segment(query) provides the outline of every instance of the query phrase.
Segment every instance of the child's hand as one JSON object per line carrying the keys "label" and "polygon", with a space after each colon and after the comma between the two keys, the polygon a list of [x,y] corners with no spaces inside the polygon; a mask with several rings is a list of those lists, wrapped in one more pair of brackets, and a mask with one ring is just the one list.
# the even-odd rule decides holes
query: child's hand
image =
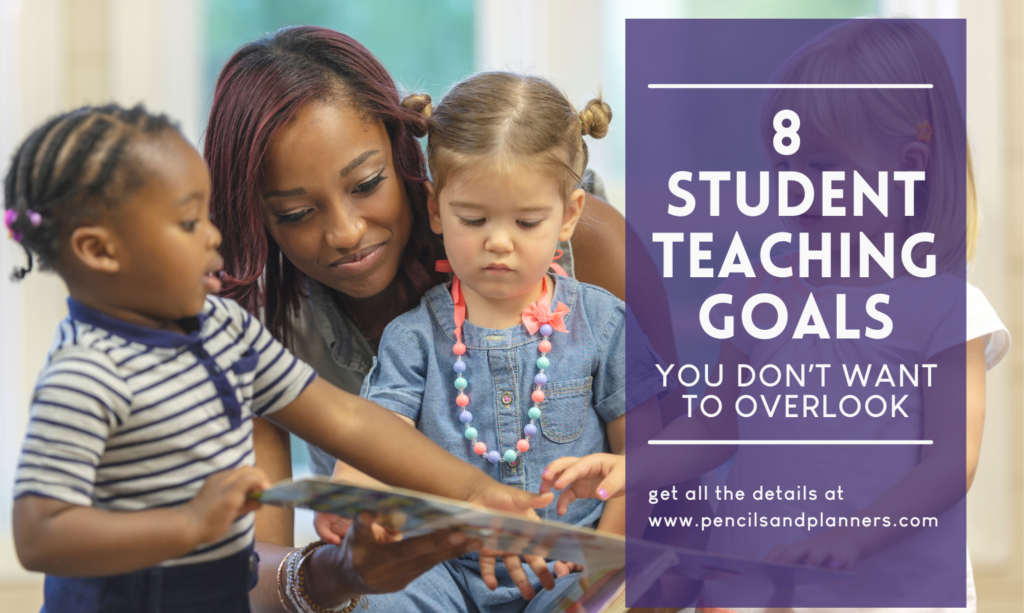
{"label": "child's hand", "polygon": [[549,464],[542,475],[541,493],[548,493],[551,489],[564,490],[558,499],[557,510],[559,516],[565,515],[569,504],[579,498],[596,498],[603,500],[623,495],[625,484],[625,457],[621,455],[602,453],[588,455],[582,458],[564,457]]}
{"label": "child's hand", "polygon": [[324,542],[335,545],[340,545],[352,524],[353,520],[345,518],[326,512],[315,512],[314,519],[314,527],[317,534]]}
{"label": "child's hand", "polygon": [[803,564],[809,566],[822,566],[836,570],[843,570],[850,569],[858,559],[860,554],[859,547],[853,534],[841,528],[837,528],[820,534],[810,539],[804,541],[777,546],[766,556],[765,561],[770,562],[797,564]]}
{"label": "child's hand", "polygon": [[467,498],[467,502],[535,519],[539,519],[533,509],[547,507],[554,499],[553,494],[545,493],[536,494],[501,484],[488,478]]}
{"label": "child's hand", "polygon": [[572,562],[560,561],[556,561],[554,565],[555,577],[560,578],[566,576],[574,572],[581,572],[585,570],[585,566]]}
{"label": "child's hand", "polygon": [[[353,524],[355,520],[324,512],[315,512],[314,519],[314,527],[317,534],[324,542],[335,545],[340,545]],[[373,534],[378,543],[385,543],[396,542],[403,539],[401,533],[387,529],[375,521],[370,526]]]}
{"label": "child's hand", "polygon": [[194,539],[197,544],[214,542],[222,537],[237,518],[259,508],[260,502],[248,497],[251,493],[261,491],[270,487],[270,482],[262,471],[254,467],[245,467],[221,472],[211,475],[205,482],[196,496],[182,507],[194,529]]}
{"label": "child's hand", "polygon": [[[554,589],[555,581],[543,557],[508,554],[494,550],[480,549],[480,568],[481,576],[489,589],[494,590],[499,585],[495,576],[496,557],[502,556],[510,576],[520,590],[525,599],[531,600],[536,594],[522,567],[522,561],[526,561],[537,575],[545,589]],[[539,518],[534,510],[549,505],[553,499],[553,494],[535,494],[507,486],[488,479],[468,498],[468,502],[519,515],[535,520]]]}

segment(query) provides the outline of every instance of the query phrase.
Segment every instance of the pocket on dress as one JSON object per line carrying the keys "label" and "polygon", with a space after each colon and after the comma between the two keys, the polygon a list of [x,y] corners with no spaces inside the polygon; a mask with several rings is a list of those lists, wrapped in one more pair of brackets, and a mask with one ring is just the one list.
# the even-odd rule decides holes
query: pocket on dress
{"label": "pocket on dress", "polygon": [[541,406],[542,412],[540,423],[544,437],[556,443],[567,443],[578,439],[583,431],[590,412],[592,383],[593,377],[550,383],[544,386],[545,399]]}

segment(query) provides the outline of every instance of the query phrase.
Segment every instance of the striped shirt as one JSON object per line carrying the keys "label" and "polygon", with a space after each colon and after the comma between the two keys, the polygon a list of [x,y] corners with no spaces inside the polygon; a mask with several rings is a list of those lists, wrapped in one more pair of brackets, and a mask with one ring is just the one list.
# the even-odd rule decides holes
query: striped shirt
{"label": "striped shirt", "polygon": [[[201,314],[185,322],[188,334],[145,328],[105,315],[69,298],[69,316],[60,323],[54,344],[34,390],[29,424],[17,472],[14,496],[33,495],[114,511],[133,511],[182,505],[193,498],[208,477],[216,472],[254,464],[252,417],[268,415],[292,402],[316,376],[312,368],[289,353],[257,320],[230,300],[208,296]],[[253,541],[253,513],[237,519],[222,540],[203,544],[185,556],[164,562],[164,566],[197,563],[222,558],[247,548]]]}

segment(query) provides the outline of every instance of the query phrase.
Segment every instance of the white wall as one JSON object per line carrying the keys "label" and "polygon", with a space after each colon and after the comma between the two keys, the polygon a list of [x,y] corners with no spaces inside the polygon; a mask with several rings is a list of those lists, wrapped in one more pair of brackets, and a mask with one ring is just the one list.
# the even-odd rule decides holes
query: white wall
{"label": "white wall", "polygon": [[[993,0],[974,0],[960,3],[960,17],[967,18],[967,125],[977,186],[981,223],[977,254],[968,280],[981,288],[998,313],[1008,322],[1012,301],[1005,281],[1010,273],[1006,227],[1010,202],[1005,193],[1006,177],[1005,83],[1003,10],[1000,2]],[[979,469],[968,498],[968,541],[972,559],[976,567],[1000,567],[1009,563],[1018,544],[1007,537],[1014,532],[1014,519],[1009,498],[1013,488],[1012,445],[1021,443],[1021,433],[1011,429],[1011,413],[1022,410],[1022,402],[1011,393],[1011,360],[1007,360],[988,374],[986,385],[986,420]]]}

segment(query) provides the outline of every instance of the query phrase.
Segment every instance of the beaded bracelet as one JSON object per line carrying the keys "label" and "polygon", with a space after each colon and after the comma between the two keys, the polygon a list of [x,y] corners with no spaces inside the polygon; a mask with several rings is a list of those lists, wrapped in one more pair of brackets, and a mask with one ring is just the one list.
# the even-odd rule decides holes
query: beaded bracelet
{"label": "beaded bracelet", "polygon": [[290,599],[286,592],[287,575],[283,578],[281,573],[286,573],[286,567],[289,561],[299,550],[292,550],[282,558],[277,571],[277,592],[283,608],[287,613],[300,613],[291,606],[289,606]]}
{"label": "beaded bracelet", "polygon": [[317,549],[325,545],[324,541],[316,541],[307,545],[300,550],[296,550],[290,557],[287,569],[286,592],[290,600],[300,609],[301,613],[350,613],[361,603],[361,597],[352,598],[344,607],[332,608],[326,608],[313,601],[309,595],[306,583],[305,563]]}
{"label": "beaded bracelet", "polygon": [[301,559],[302,555],[302,549],[298,549],[289,554],[288,563],[285,570],[285,591],[287,599],[294,607],[297,613],[309,613],[312,611],[300,599],[297,592],[294,577],[294,571],[297,561]]}

